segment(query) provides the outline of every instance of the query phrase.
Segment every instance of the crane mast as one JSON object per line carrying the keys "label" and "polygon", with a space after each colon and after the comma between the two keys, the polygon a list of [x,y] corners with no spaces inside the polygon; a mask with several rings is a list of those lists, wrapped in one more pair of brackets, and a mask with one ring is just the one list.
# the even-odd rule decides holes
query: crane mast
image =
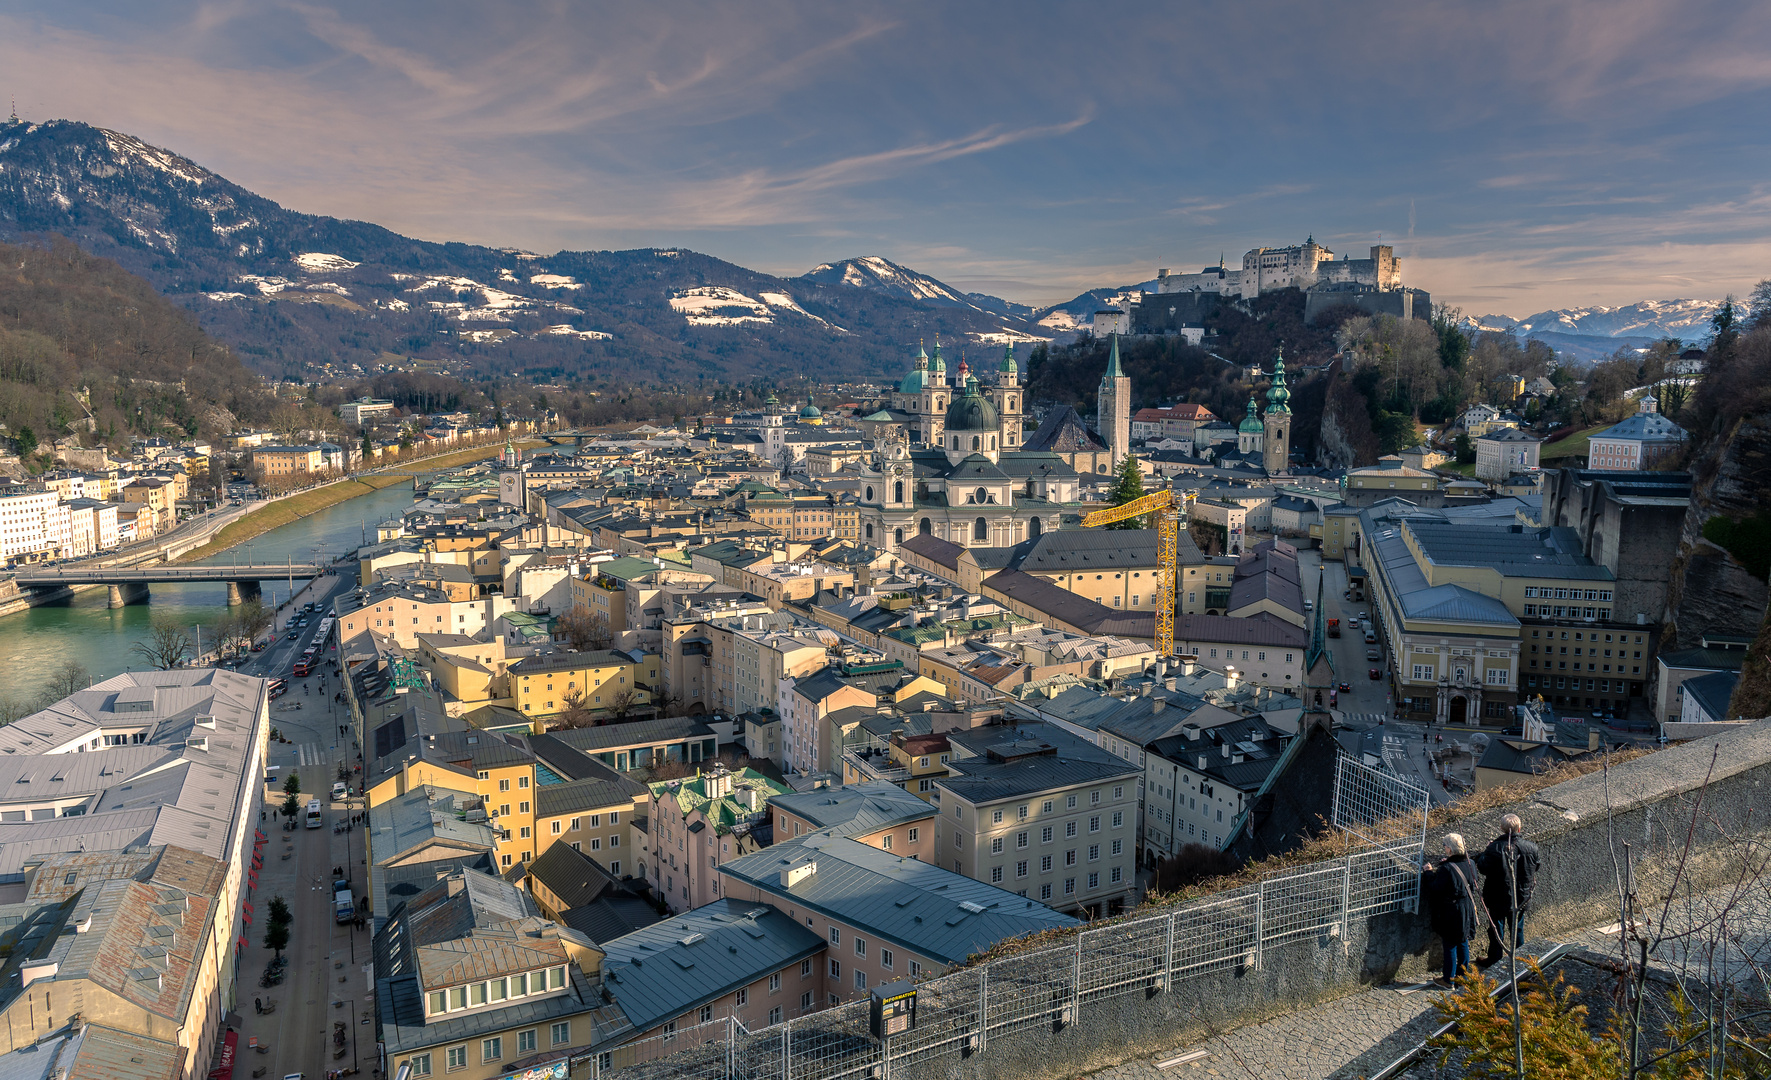
{"label": "crane mast", "polygon": [[1174,655],[1174,619],[1179,519],[1183,509],[1195,496],[1189,491],[1178,498],[1172,490],[1164,489],[1116,507],[1095,511],[1084,518],[1082,524],[1087,527],[1103,526],[1146,515],[1153,516],[1158,538],[1158,580],[1155,610],[1156,650],[1159,656],[1168,657]]}

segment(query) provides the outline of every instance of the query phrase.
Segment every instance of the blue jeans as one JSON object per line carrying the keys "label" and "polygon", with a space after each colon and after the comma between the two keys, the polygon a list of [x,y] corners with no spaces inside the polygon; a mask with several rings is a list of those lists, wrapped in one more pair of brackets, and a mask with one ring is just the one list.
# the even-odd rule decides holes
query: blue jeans
{"label": "blue jeans", "polygon": [[1468,940],[1453,942],[1448,939],[1442,939],[1444,947],[1444,980],[1453,981],[1460,975],[1464,967],[1470,965],[1470,949]]}
{"label": "blue jeans", "polygon": [[1515,949],[1521,948],[1524,942],[1523,925],[1523,912],[1518,912],[1498,919],[1490,923],[1488,930],[1488,943],[1487,960],[1497,962],[1506,956],[1505,936],[1506,927],[1510,926],[1514,940],[1513,944]]}

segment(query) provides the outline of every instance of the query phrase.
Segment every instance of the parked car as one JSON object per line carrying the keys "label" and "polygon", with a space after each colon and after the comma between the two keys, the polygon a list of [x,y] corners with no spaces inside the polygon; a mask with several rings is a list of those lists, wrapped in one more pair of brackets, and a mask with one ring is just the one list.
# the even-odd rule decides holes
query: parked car
{"label": "parked car", "polygon": [[1378,667],[1373,667],[1368,670],[1368,677],[1372,680],[1379,680],[1382,676],[1381,671]]}

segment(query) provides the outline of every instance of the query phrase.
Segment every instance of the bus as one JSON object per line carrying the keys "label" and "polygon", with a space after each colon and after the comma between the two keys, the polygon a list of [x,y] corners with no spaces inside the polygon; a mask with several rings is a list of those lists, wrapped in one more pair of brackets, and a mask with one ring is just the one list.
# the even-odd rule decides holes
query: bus
{"label": "bus", "polygon": [[310,657],[304,656],[296,660],[293,670],[293,674],[297,677],[306,677],[311,673],[312,667],[312,661]]}
{"label": "bus", "polygon": [[311,829],[321,828],[323,821],[322,803],[316,798],[309,801],[306,808],[305,817],[305,827]]}

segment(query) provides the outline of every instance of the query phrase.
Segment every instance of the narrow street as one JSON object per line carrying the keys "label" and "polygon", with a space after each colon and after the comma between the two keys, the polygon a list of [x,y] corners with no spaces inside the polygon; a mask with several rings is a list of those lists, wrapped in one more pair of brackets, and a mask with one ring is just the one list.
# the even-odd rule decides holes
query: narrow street
{"label": "narrow street", "polygon": [[[268,764],[278,767],[266,784],[267,820],[257,826],[268,836],[258,887],[249,894],[255,915],[240,962],[242,1062],[258,1077],[302,1073],[314,1080],[331,1070],[357,1068],[368,1074],[376,1064],[372,1019],[373,1011],[369,931],[335,923],[332,890],[335,868],[342,869],[359,895],[367,879],[362,829],[334,833],[334,826],[361,812],[361,799],[333,801],[329,795],[341,763],[350,769],[356,765],[356,749],[349,734],[338,731],[348,715],[345,706],[332,702],[342,685],[331,667],[337,652],[324,648],[325,662],[304,680],[289,674],[294,660],[307,643],[307,633],[291,642],[282,628],[287,615],[309,600],[324,603],[348,585],[335,577],[316,580],[278,618],[278,643],[256,656],[247,674],[288,678],[290,692],[271,704],[271,724],[284,741],[273,741],[267,754]],[[286,974],[278,986],[260,987],[260,979],[274,954],[263,945],[271,897],[282,896],[293,914]],[[290,774],[300,777],[300,805],[318,797],[324,809],[322,827],[309,830],[298,813],[292,832],[275,812],[285,798],[282,788]],[[341,1021],[346,1035],[342,1047],[335,1045],[333,1031]],[[261,1055],[247,1048],[254,1038],[268,1050]],[[354,794],[361,775],[352,771],[349,778]],[[270,1012],[257,1011],[260,999]]]}

